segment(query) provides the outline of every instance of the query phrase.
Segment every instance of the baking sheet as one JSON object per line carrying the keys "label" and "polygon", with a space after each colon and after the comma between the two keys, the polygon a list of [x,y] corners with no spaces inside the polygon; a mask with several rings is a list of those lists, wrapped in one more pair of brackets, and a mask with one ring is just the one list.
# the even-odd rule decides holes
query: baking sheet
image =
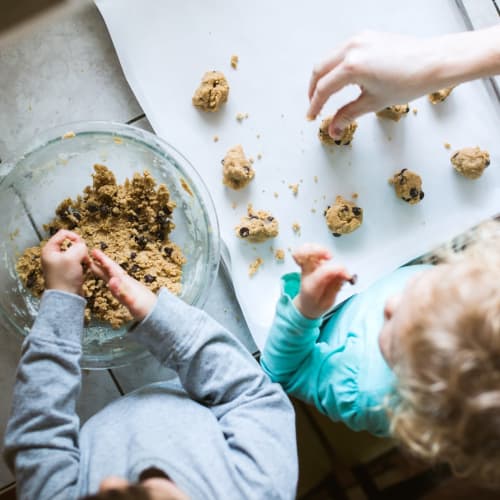
{"label": "baking sheet", "polygon": [[[318,122],[306,122],[308,80],[313,64],[323,58],[330,48],[365,28],[426,36],[466,29],[453,0],[428,0],[416,2],[352,0],[348,2],[311,0],[307,2],[271,1],[192,0],[186,2],[147,0],[95,0],[109,29],[127,79],[156,132],[186,155],[205,180],[214,199],[229,256],[228,265],[242,309],[258,347],[263,346],[279,292],[279,276],[296,268],[288,250],[310,240],[330,247],[336,259],[360,277],[356,287],[344,286],[340,300],[367,287],[374,280],[430,248],[500,211],[500,148],[498,139],[500,109],[481,80],[458,86],[446,102],[433,107],[424,97],[410,104],[416,109],[398,123],[383,121],[372,115],[362,117],[351,147],[324,148],[317,139]],[[364,225],[353,234],[333,239],[324,222],[323,211],[338,193],[348,197],[355,192],[359,195],[357,203],[364,209]],[[256,245],[235,238],[234,229],[250,201],[258,209],[269,209],[280,221],[280,235],[272,242]],[[225,72],[231,88],[228,102],[219,113],[202,113],[192,106],[191,97],[205,71],[215,69]],[[236,193],[221,185],[221,160],[228,148],[241,143],[246,153],[255,159],[256,177],[249,187]],[[472,182],[458,176],[448,162],[454,148],[478,145],[490,152],[491,164],[481,179]],[[386,180],[401,167],[414,170],[422,175],[425,200],[413,207],[397,199]],[[349,87],[329,100],[322,116],[332,113],[346,98],[357,95],[356,87]],[[265,261],[253,279],[248,276],[248,265],[259,256]],[[286,260],[281,264],[274,260],[271,248],[285,248]],[[230,55],[238,54],[240,61],[237,71],[230,67]],[[295,197],[288,186],[299,182],[299,194]],[[241,123],[236,120],[237,112],[250,114]],[[300,236],[292,231],[294,221],[301,225]],[[444,143],[451,143],[452,151],[445,149]]]}

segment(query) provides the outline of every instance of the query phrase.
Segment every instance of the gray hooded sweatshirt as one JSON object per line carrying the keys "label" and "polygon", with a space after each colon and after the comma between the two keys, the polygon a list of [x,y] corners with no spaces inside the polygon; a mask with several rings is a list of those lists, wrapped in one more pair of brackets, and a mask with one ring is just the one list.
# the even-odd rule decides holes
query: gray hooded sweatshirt
{"label": "gray hooded sweatshirt", "polygon": [[202,311],[190,306],[163,289],[153,310],[130,334],[149,349],[161,363],[177,372],[177,381],[152,384],[116,400],[94,416],[80,429],[75,407],[81,384],[80,361],[85,301],[79,296],[52,290],[44,293],[36,321],[24,343],[14,389],[13,407],[6,431],[4,456],[17,481],[17,491],[19,500],[70,500],[97,491],[100,481],[110,475],[121,476],[135,483],[141,471],[152,466],[164,470],[182,491],[193,499],[294,499],[297,479],[297,459],[293,408],[279,385],[271,382],[243,346],[219,324]]}

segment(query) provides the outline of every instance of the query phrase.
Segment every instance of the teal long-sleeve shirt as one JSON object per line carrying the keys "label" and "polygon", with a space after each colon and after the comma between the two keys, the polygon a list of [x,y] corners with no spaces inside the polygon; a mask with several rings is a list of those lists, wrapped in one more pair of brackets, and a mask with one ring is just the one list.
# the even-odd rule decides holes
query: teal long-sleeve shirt
{"label": "teal long-sleeve shirt", "polygon": [[352,297],[339,307],[327,320],[306,318],[294,307],[293,300],[300,290],[300,275],[294,272],[282,277],[282,293],[277,305],[275,318],[262,355],[261,366],[273,381],[281,383],[286,392],[314,406],[335,421],[341,421],[355,431],[366,430],[378,436],[388,436],[389,422],[384,406],[386,398],[394,388],[395,376],[380,352],[378,339],[384,320],[384,306],[387,299],[392,295],[402,291],[411,277],[429,268],[430,266],[418,265],[399,268],[361,293]]}

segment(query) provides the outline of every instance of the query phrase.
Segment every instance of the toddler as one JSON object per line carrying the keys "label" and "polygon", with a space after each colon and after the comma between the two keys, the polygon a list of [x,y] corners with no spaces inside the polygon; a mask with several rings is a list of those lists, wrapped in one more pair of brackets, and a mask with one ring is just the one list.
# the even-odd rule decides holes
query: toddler
{"label": "toddler", "polygon": [[500,483],[500,224],[496,224],[489,238],[438,266],[414,265],[400,268],[344,303],[326,320],[323,315],[330,309],[341,286],[351,277],[343,267],[332,264],[330,252],[316,245],[304,245],[293,255],[302,272],[287,274],[282,279],[282,294],[277,305],[276,314],[261,360],[263,368],[273,381],[280,382],[288,393],[315,406],[334,421],[342,421],[353,430],[365,430],[380,436],[392,436],[413,453],[427,460],[448,462],[456,474],[474,477],[488,483]]}

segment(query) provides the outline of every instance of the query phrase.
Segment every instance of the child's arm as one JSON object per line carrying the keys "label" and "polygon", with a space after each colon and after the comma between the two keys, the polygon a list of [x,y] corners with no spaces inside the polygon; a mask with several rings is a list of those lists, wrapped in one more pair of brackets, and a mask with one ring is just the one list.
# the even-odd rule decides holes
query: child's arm
{"label": "child's arm", "polygon": [[[81,354],[81,341],[85,304],[85,300],[78,295],[83,281],[82,262],[88,262],[87,248],[80,237],[74,233],[61,230],[49,240],[42,251],[42,262],[45,278],[46,290],[42,298],[38,315],[32,328],[24,343],[15,383],[11,415],[6,428],[4,455],[8,466],[15,473],[18,497],[41,500],[75,498],[79,467],[79,450],[78,445],[79,421],[75,408],[81,382],[79,361]],[[68,238],[73,244],[66,252],[61,251],[61,243]]]}
{"label": "child's arm", "polygon": [[315,245],[305,245],[293,254],[302,271],[302,281],[297,273],[286,275],[283,279],[283,293],[278,303],[274,320],[261,359],[262,366],[271,379],[282,384],[286,391],[321,408],[325,402],[320,393],[321,382],[319,374],[324,365],[334,353],[327,346],[317,343],[323,314],[331,308],[344,281],[350,281],[351,277],[344,268],[330,264],[331,255],[327,250]]}
{"label": "child's arm", "polygon": [[133,331],[134,338],[144,344],[160,362],[176,371],[183,386],[191,398],[210,409],[217,420],[227,443],[227,458],[237,471],[235,488],[237,498],[290,498],[294,496],[297,472],[294,417],[292,407],[279,385],[271,383],[254,359],[236,339],[219,324],[202,311],[185,303],[163,288],[158,297],[128,275],[115,263],[97,249],[92,254],[95,262],[94,271],[107,281],[110,291],[126,306],[130,309],[135,318],[142,321]]}

